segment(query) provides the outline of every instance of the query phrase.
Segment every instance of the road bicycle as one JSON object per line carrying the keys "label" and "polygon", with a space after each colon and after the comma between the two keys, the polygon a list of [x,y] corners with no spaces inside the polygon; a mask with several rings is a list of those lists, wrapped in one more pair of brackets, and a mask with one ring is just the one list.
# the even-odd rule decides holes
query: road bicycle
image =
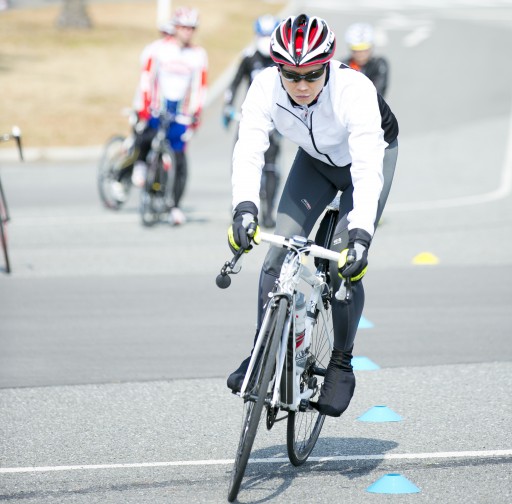
{"label": "road bicycle", "polygon": [[[152,226],[160,221],[163,216],[167,217],[170,211],[174,206],[174,196],[176,172],[176,155],[167,137],[167,133],[171,123],[176,122],[189,126],[192,122],[192,118],[166,110],[159,115],[159,126],[151,144],[151,148],[147,158],[147,164],[148,168],[145,183],[141,190],[140,213],[143,225]],[[182,137],[183,141],[189,141],[192,131],[189,127]]]}
{"label": "road bicycle", "polygon": [[[105,145],[99,163],[98,168],[97,181],[100,198],[105,207],[110,209],[117,210],[121,208],[128,199],[130,191],[132,187],[131,177],[134,163],[137,158],[137,150],[135,146],[135,134],[133,130],[137,121],[136,113],[129,111],[129,122],[132,127],[132,132],[128,136],[120,135],[115,135],[110,138]],[[113,186],[120,182],[122,189],[122,198],[113,190]]]}
{"label": "road bicycle", "polygon": [[[8,251],[7,236],[7,224],[10,219],[10,216],[5,195],[0,178],[0,240],[3,252],[5,264],[5,272],[10,274],[11,269]],[[5,142],[11,140],[15,140],[16,142],[19,154],[21,160],[23,160],[23,155],[21,141],[21,130],[16,126],[12,128],[11,132],[0,136],[0,142]]]}
{"label": "road bicycle", "polygon": [[[277,421],[287,420],[287,451],[290,462],[295,466],[300,466],[307,460],[315,445],[326,418],[315,409],[315,400],[319,397],[321,386],[333,348],[333,330],[331,305],[334,301],[329,272],[329,261],[338,261],[340,254],[328,249],[333,236],[339,212],[339,200],[335,200],[327,209],[321,224],[322,233],[321,245],[302,236],[285,237],[260,232],[260,240],[275,246],[283,247],[288,250],[277,281],[269,297],[262,323],[252,352],[248,369],[239,394],[244,402],[244,408],[241,434],[232,472],[227,500],[232,503],[237,497],[263,411],[267,430],[271,429]],[[222,288],[228,287],[232,281],[229,275],[240,272],[243,252],[239,251],[231,261],[226,262],[217,278],[217,285]],[[351,302],[351,281],[345,281],[334,295],[338,302]],[[298,301],[302,297],[301,288],[307,291],[306,301],[305,332],[298,331],[300,312]],[[316,272],[307,266],[307,259],[311,256],[315,258]],[[346,262],[350,262],[355,259],[350,255]]]}

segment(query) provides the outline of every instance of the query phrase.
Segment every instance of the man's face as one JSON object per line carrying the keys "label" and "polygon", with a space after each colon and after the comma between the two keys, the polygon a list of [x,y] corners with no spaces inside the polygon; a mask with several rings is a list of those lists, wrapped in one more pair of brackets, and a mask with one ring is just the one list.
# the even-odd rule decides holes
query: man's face
{"label": "man's face", "polygon": [[370,59],[371,53],[371,48],[368,49],[352,51],[352,57],[356,63],[360,66],[364,66],[368,61]]}
{"label": "man's face", "polygon": [[176,26],[175,29],[175,36],[181,44],[186,45],[190,44],[192,38],[194,34],[195,28],[191,27],[183,26]]}
{"label": "man's face", "polygon": [[[299,105],[308,105],[314,101],[324,86],[326,77],[325,65],[319,64],[305,67],[297,67],[284,65],[280,70],[281,80],[285,89],[291,98]],[[297,81],[299,77],[307,76],[309,80],[316,79],[311,82],[303,78]]]}

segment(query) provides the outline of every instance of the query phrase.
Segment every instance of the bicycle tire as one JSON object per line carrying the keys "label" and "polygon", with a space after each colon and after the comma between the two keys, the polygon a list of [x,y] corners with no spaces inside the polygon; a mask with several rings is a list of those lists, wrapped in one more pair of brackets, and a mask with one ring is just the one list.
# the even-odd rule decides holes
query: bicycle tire
{"label": "bicycle tire", "polygon": [[165,195],[165,200],[166,210],[169,211],[175,204],[174,190],[176,174],[176,156],[174,150],[168,144],[162,149],[161,157],[162,167],[166,173],[165,187],[164,191]]}
{"label": "bicycle tire", "polygon": [[[124,144],[126,137],[121,135],[117,135],[110,138],[105,145],[103,151],[98,167],[98,173],[97,177],[98,189],[101,201],[106,208],[117,210],[121,208],[128,197],[132,184],[129,176],[129,169],[133,163],[133,152],[125,152]],[[120,180],[124,186],[127,197],[123,202],[118,200],[112,195],[111,188],[112,182],[118,181],[120,170],[127,170],[127,175]]]}
{"label": "bicycle tire", "polygon": [[[317,441],[325,420],[325,415],[321,415],[318,411],[310,407],[306,410],[289,411],[287,426],[287,449],[290,462],[295,466],[299,466],[305,463],[314,448]],[[323,378],[332,352],[333,332],[332,315],[330,303],[326,303],[325,314],[318,310],[312,333],[310,351],[304,372],[300,378],[300,388],[308,387],[309,380],[316,379],[318,395],[320,388],[320,382]]]}
{"label": "bicycle tire", "polygon": [[171,149],[164,145],[161,149],[156,152],[151,154],[148,160],[148,170],[146,180],[141,195],[141,203],[140,207],[142,222],[144,226],[150,227],[159,222],[163,214],[167,214],[172,206],[172,196],[168,194],[169,178],[174,176],[175,159],[174,153]]}
{"label": "bicycle tire", "polygon": [[8,222],[10,219],[9,210],[7,204],[7,202],[3,188],[3,186],[0,179],[0,214],[3,218],[3,222]]}
{"label": "bicycle tire", "polygon": [[5,273],[11,273],[11,269],[9,256],[8,252],[7,235],[6,225],[8,218],[6,213],[6,209],[2,201],[0,201],[0,240],[3,252],[5,265]]}
{"label": "bicycle tire", "polygon": [[156,204],[157,188],[160,183],[159,180],[159,158],[156,154],[152,154],[148,160],[148,168],[145,182],[141,191],[140,210],[142,224],[147,227],[150,227],[156,224],[160,218],[160,213],[157,209]]}
{"label": "bicycle tire", "polygon": [[275,358],[285,323],[288,305],[288,301],[282,297],[272,308],[273,312],[270,316],[267,333],[265,337],[263,350],[250,376],[248,386],[248,392],[256,400],[246,400],[244,404],[244,411],[240,438],[231,475],[227,501],[233,502],[237,497],[250,455],[268,393],[268,389],[275,367]]}

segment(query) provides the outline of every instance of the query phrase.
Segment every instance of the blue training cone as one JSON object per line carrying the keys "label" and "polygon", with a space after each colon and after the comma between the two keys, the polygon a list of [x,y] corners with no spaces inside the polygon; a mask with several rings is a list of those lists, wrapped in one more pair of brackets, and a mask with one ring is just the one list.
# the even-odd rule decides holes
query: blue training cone
{"label": "blue training cone", "polygon": [[371,422],[392,422],[401,421],[402,417],[388,407],[382,405],[378,405],[373,407],[358,418],[358,420],[362,421]]}
{"label": "blue training cone", "polygon": [[379,366],[369,358],[362,356],[354,356],[351,361],[353,370],[358,371],[366,371],[377,370],[381,367]]}
{"label": "blue training cone", "polygon": [[375,325],[363,316],[361,316],[358,326],[359,329],[367,329],[375,327],[373,326]]}
{"label": "blue training cone", "polygon": [[384,476],[375,482],[367,488],[367,491],[372,493],[393,494],[402,494],[419,493],[420,489],[404,476],[395,473],[391,473]]}

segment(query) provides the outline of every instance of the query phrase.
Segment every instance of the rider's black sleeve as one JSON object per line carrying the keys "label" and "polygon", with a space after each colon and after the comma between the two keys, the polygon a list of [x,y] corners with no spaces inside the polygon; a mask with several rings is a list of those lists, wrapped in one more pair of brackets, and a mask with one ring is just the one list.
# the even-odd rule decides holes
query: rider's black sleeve
{"label": "rider's black sleeve", "polygon": [[231,84],[229,87],[229,91],[231,92],[231,98],[228,103],[230,106],[234,101],[237,90],[244,78],[249,79],[250,77],[249,60],[248,56],[244,57],[239,66]]}
{"label": "rider's black sleeve", "polygon": [[381,117],[381,126],[384,132],[384,140],[389,144],[396,140],[398,136],[399,130],[397,119],[384,99],[379,93],[378,96],[378,103],[380,111]]}
{"label": "rider's black sleeve", "polygon": [[364,72],[367,76],[372,81],[376,88],[378,93],[384,97],[387,89],[389,72],[389,66],[387,62],[384,58],[380,57],[376,57],[371,59],[365,67]]}

